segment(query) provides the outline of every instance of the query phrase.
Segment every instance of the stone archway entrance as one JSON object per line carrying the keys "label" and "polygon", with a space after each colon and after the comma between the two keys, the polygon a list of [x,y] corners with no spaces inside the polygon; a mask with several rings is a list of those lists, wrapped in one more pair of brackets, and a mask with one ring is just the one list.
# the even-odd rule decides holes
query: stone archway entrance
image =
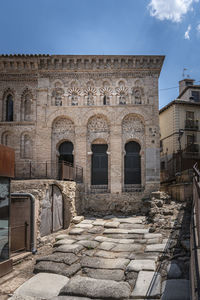
{"label": "stone archway entrance", "polygon": [[126,153],[124,159],[124,183],[125,185],[130,184],[141,184],[141,162],[140,151],[141,147],[140,146],[137,142],[131,141],[132,142],[128,142],[125,146],[125,149]]}
{"label": "stone archway entrance", "polygon": [[91,178],[91,184],[94,185],[108,185],[108,156],[107,152],[108,146],[107,144],[93,144],[92,147],[92,153],[93,151],[92,158]]}

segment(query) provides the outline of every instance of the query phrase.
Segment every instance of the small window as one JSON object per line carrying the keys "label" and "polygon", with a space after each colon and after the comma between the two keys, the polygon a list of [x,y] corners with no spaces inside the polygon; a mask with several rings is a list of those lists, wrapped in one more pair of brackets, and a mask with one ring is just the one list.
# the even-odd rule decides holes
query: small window
{"label": "small window", "polygon": [[189,120],[194,120],[194,112],[190,111],[186,111],[186,119]]}
{"label": "small window", "polygon": [[194,135],[187,135],[187,145],[190,145],[194,143],[195,139]]}
{"label": "small window", "polygon": [[161,163],[161,170],[165,170],[165,162],[163,160]]}
{"label": "small window", "polygon": [[192,91],[192,95],[193,101],[198,102],[200,102],[200,95],[199,91]]}
{"label": "small window", "polygon": [[103,105],[106,105],[107,103],[107,99],[106,95],[104,95],[103,100]]}

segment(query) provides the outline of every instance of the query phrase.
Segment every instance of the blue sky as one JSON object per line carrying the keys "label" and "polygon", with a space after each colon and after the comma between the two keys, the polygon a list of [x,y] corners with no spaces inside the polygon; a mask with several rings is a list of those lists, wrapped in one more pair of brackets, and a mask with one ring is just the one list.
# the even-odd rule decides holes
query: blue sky
{"label": "blue sky", "polygon": [[0,23],[0,54],[7,54],[21,53],[64,54],[113,54],[130,55],[151,54],[166,55],[159,82],[160,94],[160,108],[178,96],[178,81],[182,79],[183,69],[186,68],[185,75],[196,80],[199,85],[200,81],[200,2],[196,0],[0,0],[0,7],[1,14]]}

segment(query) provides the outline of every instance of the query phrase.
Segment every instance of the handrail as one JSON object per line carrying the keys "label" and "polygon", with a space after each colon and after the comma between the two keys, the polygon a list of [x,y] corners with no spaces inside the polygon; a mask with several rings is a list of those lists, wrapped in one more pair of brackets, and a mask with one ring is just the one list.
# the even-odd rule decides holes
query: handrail
{"label": "handrail", "polygon": [[198,164],[196,162],[193,168],[194,173],[193,180],[193,207],[191,219],[191,228],[190,237],[191,241],[190,245],[191,255],[190,263],[191,281],[191,290],[192,300],[200,300],[200,254],[200,201],[200,172],[198,168]]}

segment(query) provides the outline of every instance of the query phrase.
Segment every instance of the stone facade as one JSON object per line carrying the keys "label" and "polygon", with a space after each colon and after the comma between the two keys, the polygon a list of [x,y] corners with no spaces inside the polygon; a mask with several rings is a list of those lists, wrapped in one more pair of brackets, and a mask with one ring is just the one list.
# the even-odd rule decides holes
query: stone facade
{"label": "stone facade", "polygon": [[[127,142],[133,141],[140,145],[141,179],[140,187],[145,191],[158,189],[160,180],[159,145],[158,89],[158,80],[164,58],[163,56],[101,56],[41,55],[18,55],[14,56],[0,56],[0,133],[1,143],[14,147],[16,155],[17,172],[27,171],[30,161],[38,173],[38,179],[45,169],[46,177],[52,178],[56,175],[59,156],[59,146],[66,141],[73,143],[73,163],[83,168],[83,179],[86,193],[91,191],[91,178],[92,144],[106,144],[108,161],[108,191],[115,194],[123,193],[124,183],[124,166],[125,146]],[[13,116],[8,116],[8,108],[9,104],[13,110]]]}

